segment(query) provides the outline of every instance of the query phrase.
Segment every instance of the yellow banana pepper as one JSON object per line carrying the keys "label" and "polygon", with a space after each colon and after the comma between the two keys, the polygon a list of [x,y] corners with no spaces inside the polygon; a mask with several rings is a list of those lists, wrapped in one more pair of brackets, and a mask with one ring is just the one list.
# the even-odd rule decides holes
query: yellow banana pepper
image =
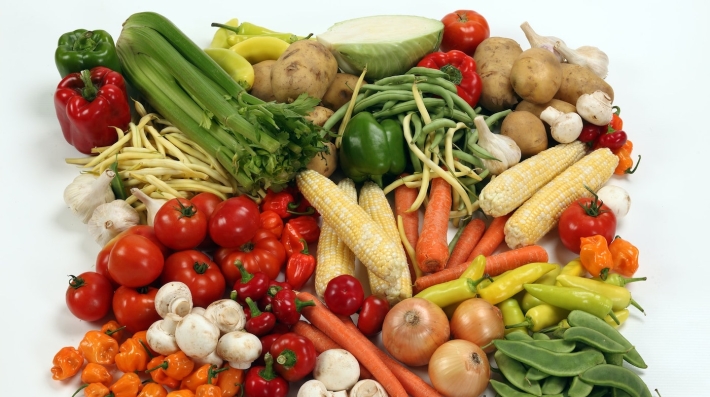
{"label": "yellow banana pepper", "polygon": [[[231,30],[224,28],[220,27],[215,33],[213,37],[212,41],[209,47],[212,48],[221,48],[228,49],[232,44],[229,43],[230,38],[234,37],[238,34]],[[235,29],[239,26],[239,22],[237,18],[233,18],[228,21],[223,25],[234,27]]]}
{"label": "yellow banana pepper", "polygon": [[246,90],[250,90],[254,82],[255,76],[254,70],[251,63],[243,57],[235,52],[225,48],[208,48],[203,51],[209,56],[239,84]]}
{"label": "yellow banana pepper", "polygon": [[240,42],[230,47],[230,50],[242,56],[253,65],[265,60],[276,60],[288,48],[290,44],[282,40],[275,37],[265,36],[255,36]]}

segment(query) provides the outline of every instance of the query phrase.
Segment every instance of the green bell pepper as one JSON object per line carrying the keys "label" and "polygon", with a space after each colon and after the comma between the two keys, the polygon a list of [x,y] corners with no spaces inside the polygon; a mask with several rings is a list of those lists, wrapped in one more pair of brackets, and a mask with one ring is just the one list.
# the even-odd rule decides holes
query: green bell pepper
{"label": "green bell pepper", "polygon": [[110,34],[103,30],[98,30],[88,31],[85,29],[78,29],[71,32],[66,33],[60,36],[57,47],[55,51],[55,60],[56,66],[62,78],[71,73],[78,72],[98,66],[103,66],[117,72],[121,73],[121,68],[114,41]]}
{"label": "green bell pepper", "polygon": [[343,133],[339,156],[341,168],[346,176],[356,182],[363,182],[369,179],[382,186],[382,178],[386,175],[397,176],[405,170],[407,163],[402,126],[398,121],[391,119],[386,119],[379,123],[371,113],[365,111],[357,114],[349,121]]}

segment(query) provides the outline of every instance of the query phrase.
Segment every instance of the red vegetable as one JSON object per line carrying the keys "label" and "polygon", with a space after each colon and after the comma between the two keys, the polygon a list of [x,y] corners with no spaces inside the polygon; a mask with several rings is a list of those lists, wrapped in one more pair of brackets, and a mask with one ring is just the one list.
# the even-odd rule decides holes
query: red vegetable
{"label": "red vegetable", "polygon": [[360,282],[356,277],[346,274],[342,274],[334,278],[329,281],[324,292],[324,300],[329,309],[336,314],[349,316],[357,312],[360,308],[364,299],[364,291]]}
{"label": "red vegetable", "polygon": [[259,272],[249,273],[241,262],[237,261],[236,260],[235,265],[239,269],[241,276],[234,284],[233,290],[236,292],[238,301],[242,302],[246,302],[247,298],[254,300],[258,300],[266,295],[269,284],[269,279],[263,272],[257,271]]}
{"label": "red vegetable", "polygon": [[312,372],[315,366],[317,354],[313,343],[309,339],[292,332],[290,332],[283,335],[273,342],[268,351],[274,359],[274,368],[286,381],[297,381],[304,378]]}
{"label": "red vegetable", "polygon": [[260,225],[260,221],[259,208],[253,200],[246,196],[242,195],[225,200],[217,205],[208,222],[208,232],[213,241],[221,247],[232,248],[236,248],[250,241],[254,236]]}
{"label": "red vegetable", "polygon": [[280,239],[284,228],[284,223],[282,219],[276,212],[267,210],[260,213],[260,228],[269,231],[275,235],[276,237]]}
{"label": "red vegetable", "polygon": [[134,288],[142,287],[148,285],[157,279],[160,275],[164,266],[164,257],[159,247],[146,237],[135,234],[129,234],[116,241],[114,246],[109,255],[108,264],[108,271],[112,279],[122,286]]}
{"label": "red vegetable", "polygon": [[288,395],[289,383],[281,377],[275,373],[273,366],[274,358],[267,352],[264,357],[265,361],[265,366],[253,366],[247,371],[244,382],[244,391],[246,396],[251,397],[284,397]]}
{"label": "red vegetable", "polygon": [[486,19],[480,14],[471,10],[458,10],[448,14],[441,20],[444,25],[444,31],[440,50],[446,52],[452,50],[458,50],[472,56],[478,45],[484,40],[490,36],[490,30]]}
{"label": "red vegetable", "polygon": [[196,250],[186,250],[177,252],[171,255],[166,259],[163,271],[160,278],[162,284],[173,281],[179,281],[187,285],[191,293],[194,306],[201,307],[206,307],[211,303],[219,299],[224,295],[226,284],[225,279],[217,265],[205,254]]}
{"label": "red vegetable", "polygon": [[227,281],[228,285],[234,284],[241,274],[238,268],[235,264],[238,261],[242,263],[247,271],[251,273],[262,272],[270,279],[277,278],[286,259],[286,252],[280,241],[270,232],[260,228],[256,233],[251,240],[234,249],[218,249],[219,255],[215,251],[215,260],[219,265]]}
{"label": "red vegetable", "polygon": [[611,209],[595,196],[591,198],[581,198],[570,205],[561,215],[558,224],[558,232],[563,245],[571,251],[576,253],[580,253],[580,239],[583,237],[590,237],[596,235],[600,235],[604,237],[609,245],[613,239],[616,231],[616,217]]}
{"label": "red vegetable", "polygon": [[121,286],[114,293],[112,304],[113,311],[117,322],[125,326],[127,331],[131,333],[147,330],[152,323],[161,319],[155,308],[155,299],[158,289],[153,287],[143,287],[136,289]]}
{"label": "red vegetable", "polygon": [[315,305],[315,302],[311,300],[307,301],[302,301],[298,299],[295,291],[288,289],[282,289],[277,292],[272,300],[272,311],[280,323],[288,325],[293,325],[300,319],[301,315],[300,313],[303,307]]}
{"label": "red vegetable", "polygon": [[313,243],[317,242],[320,235],[320,227],[317,220],[315,216],[307,215],[303,215],[290,219],[287,223],[287,225],[292,225],[299,234],[309,243]]}
{"label": "red vegetable", "polygon": [[78,318],[85,321],[96,321],[104,317],[110,311],[113,295],[113,288],[109,279],[96,272],[90,271],[82,273],[78,276],[71,276],[65,297],[67,306],[72,314]]}
{"label": "red vegetable", "polygon": [[249,308],[250,316],[246,323],[245,328],[246,331],[257,336],[263,336],[272,331],[276,323],[276,318],[274,314],[266,311],[262,312],[251,298],[247,297],[245,300]]}
{"label": "red vegetable", "polygon": [[205,213],[199,210],[190,200],[182,198],[174,198],[166,202],[157,212],[155,217],[153,226],[157,237],[166,246],[175,250],[183,250],[192,249],[198,246],[204,239],[207,235],[207,225],[208,219]]}
{"label": "red vegetable", "polygon": [[363,302],[358,316],[357,327],[365,336],[371,337],[381,332],[383,323],[386,316],[390,309],[389,302],[383,296],[375,295],[369,295]]}
{"label": "red vegetable", "polygon": [[472,107],[478,103],[482,90],[482,80],[476,71],[477,65],[473,58],[462,51],[456,50],[451,50],[447,52],[433,52],[426,56],[416,66],[438,69],[446,73],[450,76],[450,80],[457,86],[457,93],[463,99]]}
{"label": "red vegetable", "polygon": [[281,242],[286,252],[287,257],[291,257],[294,253],[302,251],[307,247],[307,243],[303,237],[298,231],[294,225],[287,222],[284,226],[281,238]]}
{"label": "red vegetable", "polygon": [[286,281],[293,289],[298,290],[308,281],[315,271],[316,263],[315,257],[309,253],[307,244],[302,239],[303,250],[296,252],[289,257],[286,267]]}

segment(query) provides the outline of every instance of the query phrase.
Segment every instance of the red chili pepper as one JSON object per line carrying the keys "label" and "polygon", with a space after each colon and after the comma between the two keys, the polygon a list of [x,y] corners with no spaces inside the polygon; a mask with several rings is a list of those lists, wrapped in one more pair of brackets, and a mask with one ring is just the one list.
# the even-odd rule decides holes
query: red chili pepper
{"label": "red chili pepper", "polygon": [[300,235],[308,243],[313,243],[317,242],[320,235],[320,227],[317,219],[313,216],[306,215],[302,215],[291,219],[286,223],[285,227],[290,224]]}
{"label": "red chili pepper", "polygon": [[121,74],[105,67],[100,66],[77,73],[71,73],[62,79],[58,85],[54,97],[55,110],[64,136],[67,141],[83,154],[92,154],[91,149],[97,147],[110,146],[118,140],[118,136],[114,127],[125,129],[131,120],[131,116],[124,79]]}
{"label": "red chili pepper", "polygon": [[266,195],[263,199],[261,206],[261,211],[274,211],[282,218],[289,218],[291,215],[290,211],[294,211],[298,205],[295,200],[292,194],[284,190],[279,192],[274,192],[269,188]]}
{"label": "red chili pepper", "polygon": [[314,345],[311,340],[292,332],[290,332],[283,335],[273,342],[268,351],[273,356],[275,361],[274,366],[275,370],[287,381],[297,381],[305,377],[312,372],[315,366],[317,353]]}
{"label": "red chili pepper", "polygon": [[282,232],[284,227],[284,223],[281,217],[275,212],[270,210],[267,210],[260,213],[260,220],[261,224],[260,228],[267,230],[274,234],[277,238],[281,239]]}
{"label": "red chili pepper", "polygon": [[606,126],[599,126],[592,124],[588,122],[584,122],[582,130],[578,138],[579,141],[592,145],[601,134],[606,131]]}
{"label": "red chili pepper", "polygon": [[252,397],[284,397],[288,395],[289,387],[289,383],[275,372],[273,366],[274,360],[270,353],[266,353],[264,358],[265,360],[265,366],[252,366],[248,371],[245,377],[244,386],[245,395]]}
{"label": "red chili pepper", "polygon": [[295,253],[289,257],[286,267],[286,281],[295,290],[301,289],[314,273],[316,265],[316,258],[309,253],[308,246],[305,242],[306,241],[302,239],[304,248],[299,252]]}
{"label": "red chili pepper", "polygon": [[482,90],[482,81],[476,70],[477,66],[475,61],[472,57],[461,51],[457,50],[453,50],[446,52],[433,52],[421,59],[417,66],[438,69],[446,73],[450,76],[450,80],[457,86],[457,93],[463,99],[472,107],[478,103]]}
{"label": "red chili pepper", "polygon": [[257,336],[262,336],[268,334],[274,328],[277,319],[273,313],[259,310],[255,302],[251,298],[246,298],[246,302],[249,308],[250,318],[246,321],[245,330]]}
{"label": "red chili pepper", "polygon": [[600,148],[608,148],[613,151],[620,148],[626,143],[627,139],[627,135],[624,131],[620,130],[602,134],[596,139],[594,147],[595,149]]}
{"label": "red chili pepper", "polygon": [[[261,337],[260,338],[262,348],[262,352],[268,352],[272,344],[280,337],[285,333],[290,331],[287,330],[283,332],[277,332],[273,329],[270,333]],[[265,365],[263,354],[261,356],[251,364],[255,366],[258,365]]]}
{"label": "red chili pepper", "polygon": [[303,307],[316,305],[312,300],[304,301],[299,300],[295,291],[287,289],[281,289],[274,297],[272,301],[272,311],[279,322],[288,325],[292,325],[297,323],[301,316],[300,312]]}
{"label": "red chili pepper", "polygon": [[268,289],[266,294],[258,301],[258,305],[261,310],[271,311],[271,304],[274,296],[282,289],[292,289],[291,285],[286,282],[282,282],[274,280],[270,280]]}
{"label": "red chili pepper", "polygon": [[251,298],[253,300],[259,300],[266,294],[269,284],[269,278],[262,272],[249,273],[241,262],[237,260],[236,264],[241,274],[241,278],[235,282],[233,289],[236,293],[237,300],[241,302],[245,302],[247,298]]}
{"label": "red chili pepper", "polygon": [[284,225],[284,227],[281,238],[281,243],[284,247],[286,251],[287,257],[291,257],[294,253],[302,251],[306,245],[305,245],[304,241],[305,241],[304,237],[300,234],[295,226],[289,222]]}

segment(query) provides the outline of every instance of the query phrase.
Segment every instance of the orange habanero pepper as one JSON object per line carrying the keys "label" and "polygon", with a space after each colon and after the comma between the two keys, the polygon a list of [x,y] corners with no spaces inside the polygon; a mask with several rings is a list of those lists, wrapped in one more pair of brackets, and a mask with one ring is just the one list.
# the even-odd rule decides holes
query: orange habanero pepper
{"label": "orange habanero pepper", "polygon": [[640,162],[641,156],[639,156],[639,160],[634,168],[633,161],[631,155],[633,148],[633,143],[629,140],[627,140],[622,147],[614,151],[614,154],[618,157],[619,161],[617,166],[614,171],[614,174],[618,175],[633,174],[636,170]]}
{"label": "orange habanero pepper", "polygon": [[[164,357],[166,358],[158,366],[162,368],[167,376],[168,376],[179,381],[188,376],[193,370],[195,365],[193,360],[187,356],[182,350]],[[150,371],[156,367],[150,367]]]}
{"label": "orange habanero pepper", "polygon": [[222,390],[222,397],[231,397],[240,396],[243,394],[241,389],[244,381],[244,370],[231,367],[227,362],[222,368],[224,371],[219,374],[216,384]]}
{"label": "orange habanero pepper", "polygon": [[138,393],[141,388],[142,384],[141,380],[137,374],[129,372],[124,374],[109,388],[112,393],[113,397],[137,397]]}
{"label": "orange habanero pepper", "polygon": [[182,379],[180,385],[179,389],[188,389],[195,392],[198,386],[202,385],[207,383],[209,376],[210,369],[212,366],[212,364],[205,364],[195,369],[187,376]]}
{"label": "orange habanero pepper", "polygon": [[109,396],[111,392],[108,387],[101,383],[94,383],[83,386],[79,390],[83,388],[85,397],[105,397]]}
{"label": "orange habanero pepper", "polygon": [[144,371],[147,369],[147,365],[150,358],[147,351],[140,342],[139,340],[132,338],[127,339],[120,345],[119,352],[115,357],[115,363],[117,368],[122,372],[129,372]]}
{"label": "orange habanero pepper", "polygon": [[88,363],[82,371],[81,376],[81,381],[86,384],[99,383],[103,384],[108,387],[113,383],[113,377],[106,367],[102,365],[94,363]]}
{"label": "orange habanero pepper", "polygon": [[196,397],[222,397],[222,393],[221,389],[217,386],[212,384],[205,384],[199,386],[195,394]]}
{"label": "orange habanero pepper", "polygon": [[83,365],[84,361],[84,358],[80,351],[73,347],[69,346],[60,349],[53,358],[53,365],[51,369],[52,379],[57,380],[63,380],[72,377],[78,373]]}
{"label": "orange habanero pepper", "polygon": [[79,344],[79,349],[88,362],[91,362],[104,365],[109,365],[114,364],[115,357],[119,350],[118,342],[113,338],[98,330],[89,330]]}
{"label": "orange habanero pepper", "polygon": [[596,235],[588,237],[582,237],[580,247],[580,261],[585,269],[594,277],[599,277],[603,270],[606,272],[614,268],[614,263],[605,237],[600,235]]}
{"label": "orange habanero pepper", "polygon": [[639,265],[638,259],[639,253],[639,249],[627,241],[618,236],[616,236],[614,240],[609,245],[609,247],[614,265],[613,266],[614,271],[626,277],[632,277],[638,269]]}
{"label": "orange habanero pepper", "polygon": [[174,390],[168,393],[166,397],[195,397],[195,394],[191,391],[186,389],[183,389],[179,390]]}
{"label": "orange habanero pepper", "polygon": [[143,347],[147,350],[151,359],[155,356],[160,355],[152,349],[150,347],[147,342],[147,330],[142,330],[144,331],[140,331],[133,334],[132,339],[134,339],[140,342]]}
{"label": "orange habanero pepper", "polygon": [[137,397],[166,397],[168,393],[164,386],[154,382],[150,382],[145,384],[140,392]]}
{"label": "orange habanero pepper", "polygon": [[123,339],[125,335],[125,326],[121,326],[119,323],[114,320],[110,320],[101,327],[101,331],[109,336],[110,336],[120,343]]}
{"label": "orange habanero pepper", "polygon": [[146,372],[150,375],[154,382],[165,386],[169,388],[174,389],[178,387],[181,381],[174,379],[167,375],[164,370],[162,365],[166,357],[162,355],[156,356],[148,362]]}

